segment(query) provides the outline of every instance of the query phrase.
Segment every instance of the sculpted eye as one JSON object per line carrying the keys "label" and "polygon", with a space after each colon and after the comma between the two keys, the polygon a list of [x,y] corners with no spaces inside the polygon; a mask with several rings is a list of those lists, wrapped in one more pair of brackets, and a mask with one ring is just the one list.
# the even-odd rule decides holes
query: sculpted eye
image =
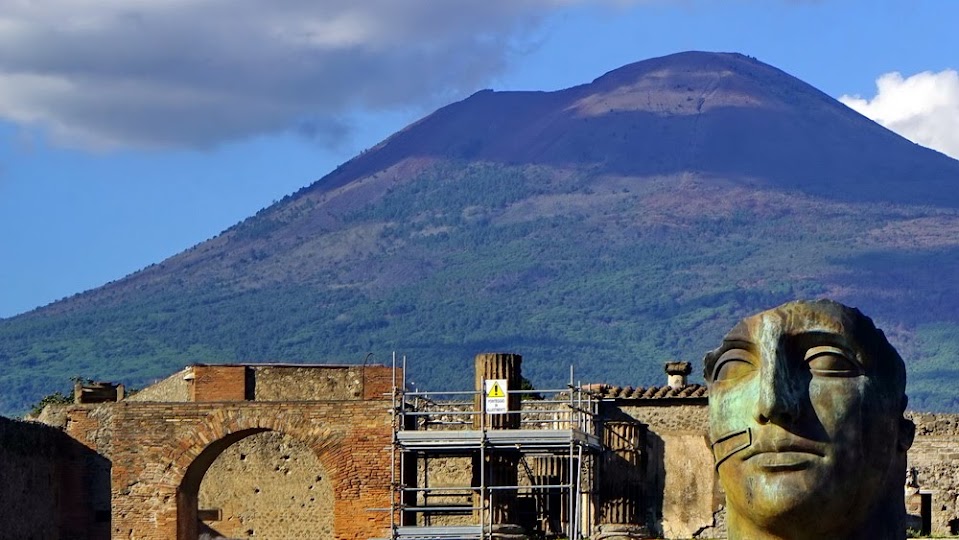
{"label": "sculpted eye", "polygon": [[818,346],[809,348],[806,352],[805,358],[810,370],[814,375],[834,377],[855,377],[862,374],[862,370],[858,363],[851,359],[847,352],[838,347],[832,346]]}
{"label": "sculpted eye", "polygon": [[724,353],[717,361],[714,370],[713,381],[729,381],[741,378],[755,371],[755,367],[753,363],[749,361],[749,352],[741,349],[732,349]]}

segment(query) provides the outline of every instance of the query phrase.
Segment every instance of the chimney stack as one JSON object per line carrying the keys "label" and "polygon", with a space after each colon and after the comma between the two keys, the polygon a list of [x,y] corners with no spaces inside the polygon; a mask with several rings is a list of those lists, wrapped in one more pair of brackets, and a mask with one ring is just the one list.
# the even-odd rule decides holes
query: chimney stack
{"label": "chimney stack", "polygon": [[665,371],[668,376],[668,386],[674,389],[681,389],[687,385],[687,376],[692,372],[692,367],[690,362],[667,362],[665,365]]}

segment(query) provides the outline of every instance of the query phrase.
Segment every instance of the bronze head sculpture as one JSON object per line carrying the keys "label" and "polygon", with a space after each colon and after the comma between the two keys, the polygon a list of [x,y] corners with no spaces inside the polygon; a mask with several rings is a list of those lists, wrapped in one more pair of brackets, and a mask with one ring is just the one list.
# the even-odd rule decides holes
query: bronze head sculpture
{"label": "bronze head sculpture", "polygon": [[792,302],[741,320],[725,337],[721,346],[705,356],[705,376],[709,391],[710,437],[717,471],[726,495],[728,538],[753,540],[854,539],[901,539],[905,537],[903,490],[905,455],[912,442],[914,425],[902,416],[906,405],[904,362],[869,318],[855,309],[828,300]]}

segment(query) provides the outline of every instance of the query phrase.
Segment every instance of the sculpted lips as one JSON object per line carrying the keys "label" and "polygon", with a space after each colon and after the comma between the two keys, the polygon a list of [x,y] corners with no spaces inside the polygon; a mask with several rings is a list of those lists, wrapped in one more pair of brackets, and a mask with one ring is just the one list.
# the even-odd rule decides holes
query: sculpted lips
{"label": "sculpted lips", "polygon": [[810,467],[816,460],[825,456],[825,452],[815,443],[801,439],[782,439],[771,441],[758,441],[744,451],[743,460],[768,471],[774,472],[800,470]]}

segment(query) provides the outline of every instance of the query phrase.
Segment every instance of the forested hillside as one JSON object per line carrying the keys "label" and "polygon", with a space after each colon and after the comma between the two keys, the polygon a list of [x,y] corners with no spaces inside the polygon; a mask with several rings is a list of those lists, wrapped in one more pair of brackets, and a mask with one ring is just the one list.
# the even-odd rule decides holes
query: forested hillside
{"label": "forested hillside", "polygon": [[411,378],[420,389],[468,387],[473,354],[505,349],[524,354],[524,374],[540,387],[564,384],[571,364],[582,381],[638,385],[663,383],[662,363],[672,358],[697,362],[740,317],[791,299],[827,296],[860,308],[882,326],[908,362],[910,405],[923,410],[959,410],[959,274],[959,162],[901,139],[798,80],[750,58],[732,54],[685,53],[625,66],[586,85],[558,92],[482,92],[424,118],[316,182],[210,240],[122,280],[0,323],[0,413],[18,413],[44,394],[67,387],[71,375],[143,384],[193,362],[278,361],[303,362],[361,362],[369,351],[385,363],[393,351],[410,358]]}

